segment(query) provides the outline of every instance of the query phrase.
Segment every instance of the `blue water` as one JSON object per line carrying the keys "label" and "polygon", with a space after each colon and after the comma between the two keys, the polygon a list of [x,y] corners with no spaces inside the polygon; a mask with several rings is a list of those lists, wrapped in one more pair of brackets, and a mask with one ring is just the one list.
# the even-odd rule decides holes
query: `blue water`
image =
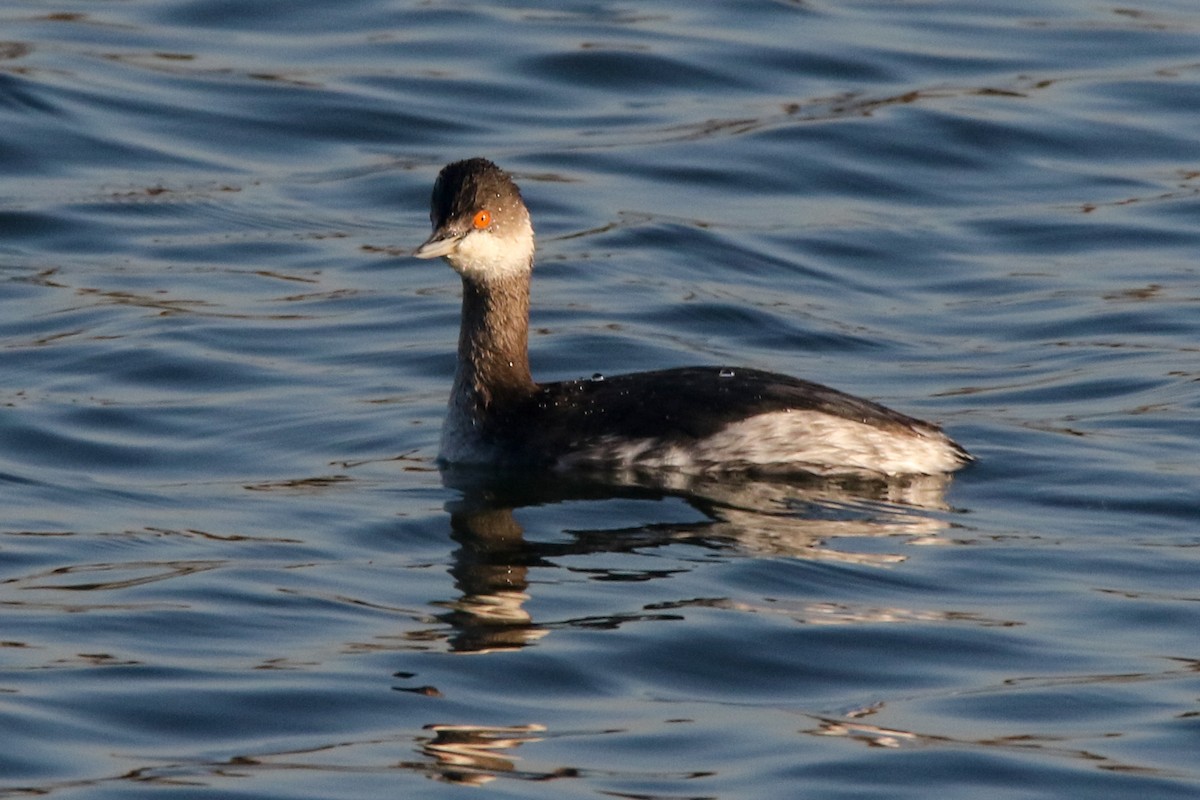
{"label": "blue water", "polygon": [[[800,2],[478,5],[466,2],[229,3],[210,0],[10,2],[0,12],[0,643],[0,798],[455,796],[481,785],[489,796],[672,798],[1191,798],[1200,793],[1200,278],[1200,12],[1192,2]],[[813,378],[941,423],[980,460],[950,481],[608,487],[439,472],[434,461],[458,328],[458,279],[446,266],[407,257],[428,232],[428,190],[444,162],[481,154],[517,175],[539,231],[531,344],[534,373],[546,380],[695,363],[743,364]]]}

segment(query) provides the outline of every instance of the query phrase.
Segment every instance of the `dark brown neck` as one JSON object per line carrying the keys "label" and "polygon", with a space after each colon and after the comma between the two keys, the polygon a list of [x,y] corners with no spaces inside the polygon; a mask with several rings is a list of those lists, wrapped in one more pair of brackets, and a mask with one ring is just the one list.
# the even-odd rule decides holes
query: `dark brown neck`
{"label": "dark brown neck", "polygon": [[484,281],[463,277],[462,319],[458,349],[458,362],[455,381],[456,394],[469,393],[482,408],[510,399],[526,396],[536,388],[531,375],[528,358],[528,329],[530,273],[526,271],[516,275]]}

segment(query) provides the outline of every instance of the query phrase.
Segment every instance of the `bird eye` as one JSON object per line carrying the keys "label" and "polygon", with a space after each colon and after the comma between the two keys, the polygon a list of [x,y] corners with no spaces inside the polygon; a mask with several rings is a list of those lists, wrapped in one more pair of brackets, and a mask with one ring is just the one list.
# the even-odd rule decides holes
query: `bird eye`
{"label": "bird eye", "polygon": [[482,229],[486,228],[491,224],[492,218],[490,211],[486,210],[479,210],[474,216],[472,222],[475,229]]}

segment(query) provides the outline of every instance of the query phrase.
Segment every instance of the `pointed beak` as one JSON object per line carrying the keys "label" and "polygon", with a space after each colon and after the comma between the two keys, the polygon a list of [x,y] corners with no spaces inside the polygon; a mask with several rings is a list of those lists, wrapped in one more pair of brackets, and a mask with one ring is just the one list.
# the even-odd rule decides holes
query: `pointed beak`
{"label": "pointed beak", "polygon": [[448,255],[454,252],[463,238],[463,234],[442,229],[438,229],[421,245],[413,253],[414,258],[429,259]]}

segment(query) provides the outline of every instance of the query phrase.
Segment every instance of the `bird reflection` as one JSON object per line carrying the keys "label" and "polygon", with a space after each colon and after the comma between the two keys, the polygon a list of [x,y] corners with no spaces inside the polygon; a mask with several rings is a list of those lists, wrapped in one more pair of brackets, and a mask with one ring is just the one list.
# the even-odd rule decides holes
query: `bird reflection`
{"label": "bird reflection", "polygon": [[524,539],[523,530],[513,516],[511,507],[493,507],[468,494],[451,508],[451,535],[460,545],[453,558],[451,573],[461,597],[446,605],[451,611],[441,617],[451,624],[455,631],[450,643],[453,650],[460,652],[478,652],[519,648],[543,635],[546,631],[535,626],[522,604],[527,600],[528,568],[541,562],[541,556]]}
{"label": "bird reflection", "polygon": [[[453,538],[458,544],[451,569],[458,598],[438,604],[448,610],[439,617],[453,628],[448,643],[453,652],[474,653],[523,648],[545,635],[555,626],[536,622],[524,606],[529,597],[529,570],[533,567],[553,567],[555,558],[571,555],[623,552],[686,543],[710,549],[868,565],[886,565],[905,560],[902,554],[840,550],[834,544],[848,537],[905,537],[907,542],[933,543],[948,526],[944,493],[950,479],[945,476],[915,476],[907,479],[803,478],[785,481],[723,476],[719,478],[676,475],[606,475],[601,477],[494,473],[456,467],[442,470],[444,484],[461,492],[460,498],[448,504]],[[513,509],[583,500],[632,499],[659,500],[678,497],[702,514],[701,521],[685,523],[649,523],[644,526],[572,530],[570,541],[528,541]],[[626,619],[574,621],[574,625],[616,626]]]}
{"label": "bird reflection", "polygon": [[510,752],[526,742],[539,740],[538,733],[545,731],[544,726],[535,724],[503,727],[462,724],[435,724],[425,726],[434,736],[424,743],[423,751],[437,760],[439,777],[449,782],[479,786],[494,780],[497,774],[509,774],[516,771],[515,756]]}

